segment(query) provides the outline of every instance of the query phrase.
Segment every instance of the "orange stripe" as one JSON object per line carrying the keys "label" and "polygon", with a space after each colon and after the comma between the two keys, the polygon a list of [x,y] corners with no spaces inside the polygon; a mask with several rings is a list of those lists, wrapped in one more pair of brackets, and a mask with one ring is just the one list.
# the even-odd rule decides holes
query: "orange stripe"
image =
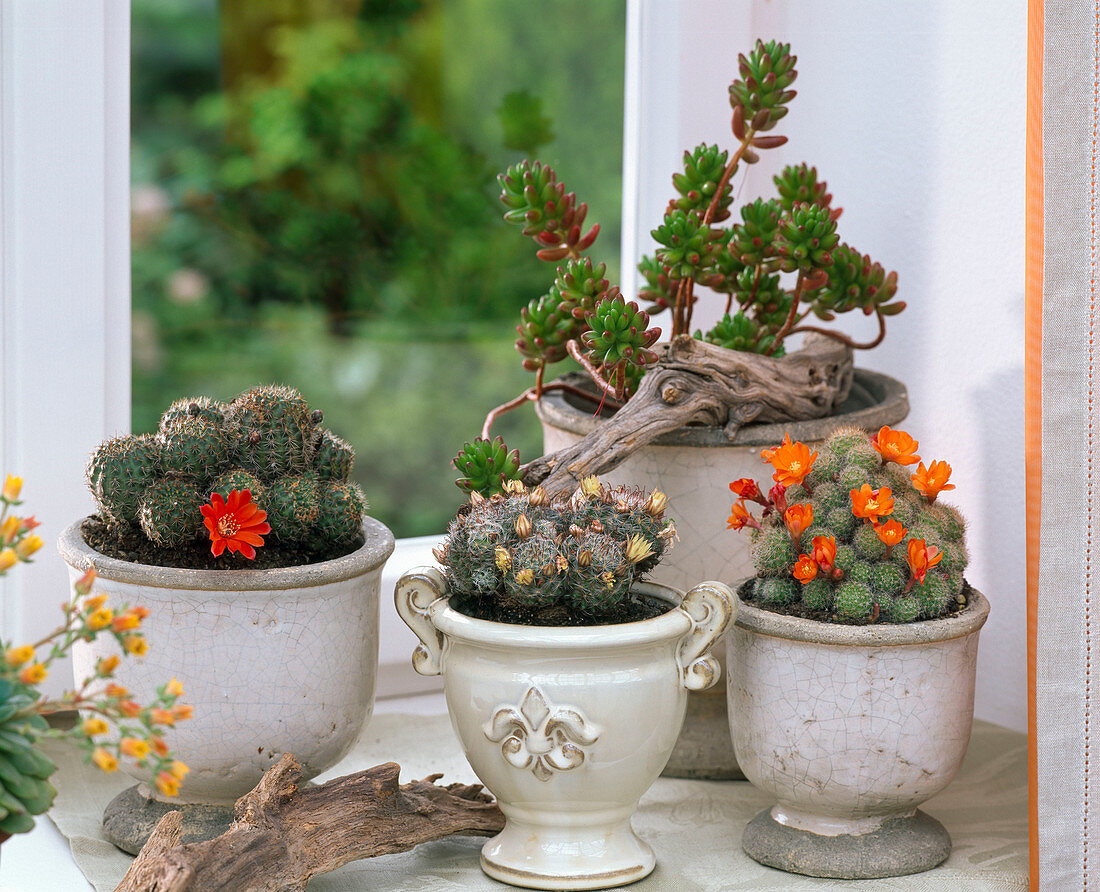
{"label": "orange stripe", "polygon": [[1028,15],[1026,161],[1025,398],[1027,610],[1029,821],[1030,889],[1039,890],[1039,850],[1037,752],[1036,660],[1042,481],[1042,380],[1044,223],[1043,114],[1044,0],[1028,0]]}

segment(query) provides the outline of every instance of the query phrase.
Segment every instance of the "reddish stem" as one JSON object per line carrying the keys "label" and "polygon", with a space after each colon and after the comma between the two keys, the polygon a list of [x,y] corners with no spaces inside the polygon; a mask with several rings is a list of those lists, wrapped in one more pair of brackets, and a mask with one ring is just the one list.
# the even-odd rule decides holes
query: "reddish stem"
{"label": "reddish stem", "polygon": [[[622,404],[615,400],[595,395],[575,386],[562,382],[552,382],[542,385],[542,394],[558,391],[576,396],[589,402],[596,403],[602,402],[606,407],[616,410],[622,408]],[[529,401],[537,400],[536,388],[532,387],[514,399],[493,409],[486,417],[482,430],[481,436],[485,439],[489,438],[492,426],[498,417],[520,407]]]}
{"label": "reddish stem", "polygon": [[605,394],[614,390],[613,386],[607,381],[603,377],[598,370],[591,362],[581,351],[577,345],[576,340],[571,339],[567,342],[566,347],[571,357],[578,362]]}
{"label": "reddish stem", "polygon": [[879,334],[872,340],[865,343],[859,343],[842,333],[837,331],[811,326],[797,326],[785,334],[793,334],[805,332],[819,333],[845,344],[853,349],[870,349],[876,347],[884,340],[886,332],[885,317],[880,313],[876,312],[879,324]]}
{"label": "reddish stem", "polygon": [[770,356],[781,343],[784,337],[790,333],[794,326],[805,280],[805,273],[800,269],[793,294],[791,306],[783,325],[775,336],[773,342],[765,352],[764,355]]}

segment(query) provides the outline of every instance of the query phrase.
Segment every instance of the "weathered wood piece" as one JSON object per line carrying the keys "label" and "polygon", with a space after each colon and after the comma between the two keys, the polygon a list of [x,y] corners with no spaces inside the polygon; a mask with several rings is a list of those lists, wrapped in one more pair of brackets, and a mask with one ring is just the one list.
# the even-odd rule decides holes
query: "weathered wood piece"
{"label": "weathered wood piece", "polygon": [[659,435],[693,423],[722,427],[732,439],[739,427],[750,422],[767,423],[818,418],[830,414],[846,397],[852,381],[853,357],[851,348],[833,339],[814,334],[808,337],[803,348],[787,356],[776,358],[725,349],[683,334],[665,346],[658,362],[642,379],[639,389],[626,406],[572,446],[534,460],[525,467],[524,480],[528,485],[542,484],[552,496],[571,492],[583,477],[612,470]]}
{"label": "weathered wood piece", "polygon": [[299,892],[313,876],[334,870],[350,861],[405,851],[419,844],[458,833],[490,836],[504,827],[504,816],[480,785],[437,785],[438,775],[400,785],[398,764],[390,762],[316,786],[299,789],[303,772],[293,756],[286,754],[264,776],[256,787],[236,802],[234,822],[226,833],[209,841],[180,845],[179,811],[166,813],[115,892],[205,892],[219,888],[239,892]]}

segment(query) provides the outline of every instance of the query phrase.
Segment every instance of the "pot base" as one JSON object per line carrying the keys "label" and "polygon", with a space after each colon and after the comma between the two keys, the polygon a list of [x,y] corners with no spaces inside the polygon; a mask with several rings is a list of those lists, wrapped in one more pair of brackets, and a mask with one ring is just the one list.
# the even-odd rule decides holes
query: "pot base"
{"label": "pot base", "polygon": [[940,822],[918,809],[913,816],[889,819],[876,831],[860,835],[825,836],[781,824],[772,817],[770,808],[757,815],[747,826],[741,839],[744,852],[760,863],[789,872],[811,876],[844,879],[866,879],[899,876],[922,872],[936,867],[947,858],[951,850],[950,836]]}
{"label": "pot base", "polygon": [[483,846],[480,859],[482,869],[488,876],[511,885],[539,890],[598,890],[630,884],[650,874],[657,863],[652,848],[633,833],[629,820],[609,830],[606,825],[582,828],[538,826],[509,819],[503,831]]}
{"label": "pot base", "polygon": [[133,855],[137,855],[163,815],[171,811],[182,812],[182,843],[206,841],[220,835],[228,829],[234,818],[234,806],[197,803],[170,803],[151,798],[142,792],[142,784],[135,784],[116,796],[105,808],[102,824],[104,836],[117,847]]}
{"label": "pot base", "polygon": [[745,776],[738,765],[731,740],[724,685],[720,684],[710,691],[689,693],[685,718],[677,743],[662,773],[664,777],[710,780],[744,780]]}

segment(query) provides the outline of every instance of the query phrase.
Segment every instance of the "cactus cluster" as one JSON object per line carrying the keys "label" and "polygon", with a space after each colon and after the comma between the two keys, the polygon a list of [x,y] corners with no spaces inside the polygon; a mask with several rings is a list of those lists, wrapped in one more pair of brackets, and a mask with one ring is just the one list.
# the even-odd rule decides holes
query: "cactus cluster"
{"label": "cactus cluster", "polygon": [[26,687],[6,679],[0,679],[0,833],[11,834],[27,832],[34,827],[33,815],[42,814],[51,806],[57,790],[47,781],[56,769],[53,762],[33,747],[39,735],[48,730],[45,720],[33,712],[37,697]]}
{"label": "cactus cluster", "polygon": [[200,508],[215,492],[226,499],[230,492],[248,490],[259,508],[266,511],[276,543],[322,553],[359,544],[365,500],[360,489],[350,478],[354,456],[351,446],[322,426],[322,412],[311,409],[300,393],[292,388],[272,385],[252,388],[226,404],[203,397],[178,400],[163,414],[157,434],[117,437],[101,444],[90,456],[86,476],[102,518],[121,532],[138,527],[153,545],[166,549],[185,547],[205,536]]}
{"label": "cactus cluster", "polygon": [[[947,483],[951,466],[935,460],[927,468],[916,453],[918,443],[905,433],[884,427],[873,437],[858,429],[839,429],[816,452],[789,440],[763,455],[773,466],[775,485],[766,496],[749,477],[731,483],[731,490],[741,498],[731,509],[730,528],[752,527],[752,559],[757,572],[751,591],[752,600],[764,607],[786,610],[799,603],[807,613],[849,623],[889,622],[900,623],[945,616],[965,601],[963,573],[968,562],[964,521],[956,509],[936,501],[939,493],[954,486]],[[748,512],[748,502],[763,506],[759,521]]]}
{"label": "cactus cluster", "polygon": [[552,501],[541,487],[528,489],[518,481],[508,481],[503,490],[488,499],[474,492],[467,507],[451,522],[445,542],[435,553],[444,568],[452,591],[459,597],[492,603],[501,610],[529,615],[566,609],[571,615],[595,622],[612,615],[631,598],[631,584],[655,566],[676,535],[673,522],[665,517],[667,498],[661,492],[602,485],[596,477],[586,478],[572,496]]}

